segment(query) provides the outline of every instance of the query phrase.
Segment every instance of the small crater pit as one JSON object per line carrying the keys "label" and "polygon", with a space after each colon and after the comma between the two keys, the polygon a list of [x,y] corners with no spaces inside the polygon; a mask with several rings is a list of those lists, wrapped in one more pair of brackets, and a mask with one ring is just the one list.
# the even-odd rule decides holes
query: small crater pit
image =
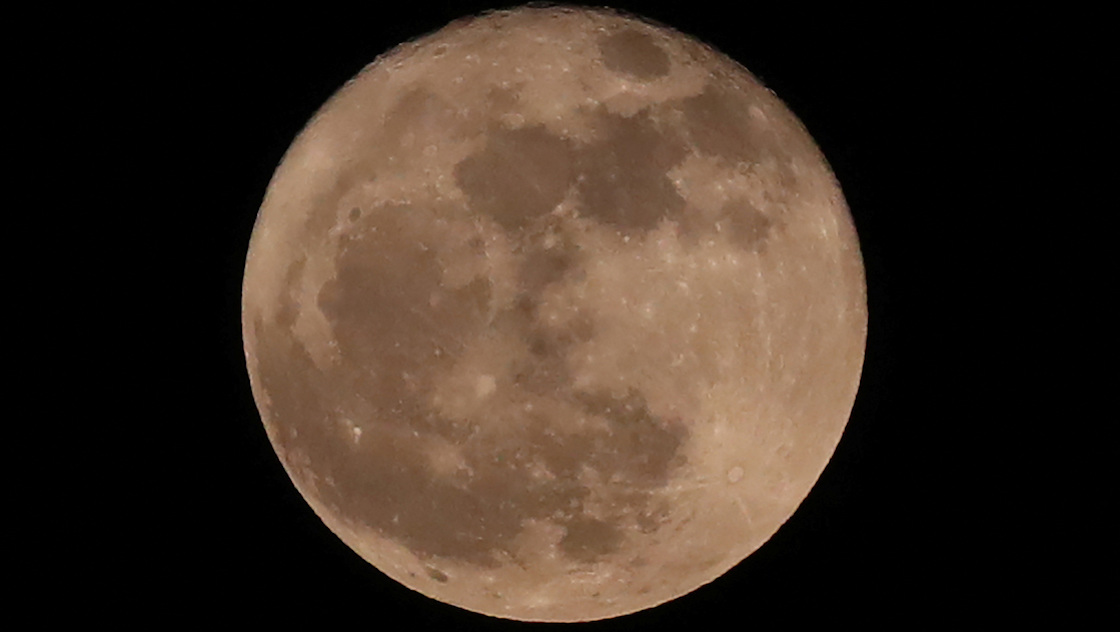
{"label": "small crater pit", "polygon": [[743,479],[744,474],[744,470],[741,466],[736,466],[731,468],[728,472],[727,477],[728,482],[733,484],[738,482]]}

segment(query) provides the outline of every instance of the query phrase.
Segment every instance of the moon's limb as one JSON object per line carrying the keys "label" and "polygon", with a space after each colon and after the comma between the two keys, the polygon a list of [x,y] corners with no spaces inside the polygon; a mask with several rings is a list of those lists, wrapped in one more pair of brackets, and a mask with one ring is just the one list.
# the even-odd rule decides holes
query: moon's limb
{"label": "moon's limb", "polygon": [[747,71],[719,54],[671,30],[603,11],[523,8],[458,23],[388,54],[367,68],[325,105],[290,148],[269,187],[250,245],[243,295],[244,340],[251,381],[270,439],[296,486],[328,526],[365,559],[412,589],[471,610],[514,619],[563,621],[605,618],[660,604],[716,578],[760,546],[795,510],[825,466],[843,431],[858,385],[865,339],[866,301],[858,242],[839,188],[815,144],[794,116]]}

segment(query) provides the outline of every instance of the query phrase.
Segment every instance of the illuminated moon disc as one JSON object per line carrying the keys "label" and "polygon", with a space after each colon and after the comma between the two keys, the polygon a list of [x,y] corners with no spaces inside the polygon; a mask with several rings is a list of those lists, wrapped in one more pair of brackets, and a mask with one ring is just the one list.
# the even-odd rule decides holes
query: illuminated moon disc
{"label": "illuminated moon disc", "polygon": [[851,412],[863,360],[867,321],[863,267],[854,228],[838,185],[814,142],[789,110],[742,67],[702,44],[667,28],[601,10],[532,7],[461,21],[380,57],[337,93],[294,141],[269,186],[251,239],[243,286],[243,334],[253,391],[271,442],[300,493],[332,531],[379,570],[425,595],[472,611],[519,620],[570,621],[608,618],[661,604],[714,580],[763,544],[796,509],[829,461]]}

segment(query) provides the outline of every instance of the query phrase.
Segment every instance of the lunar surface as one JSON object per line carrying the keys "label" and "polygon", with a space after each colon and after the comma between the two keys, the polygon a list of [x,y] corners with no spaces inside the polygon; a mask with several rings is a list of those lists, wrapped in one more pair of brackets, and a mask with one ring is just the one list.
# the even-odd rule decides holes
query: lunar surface
{"label": "lunar surface", "polygon": [[565,8],[528,8],[463,20],[383,55],[347,84],[317,113],[287,152],[265,195],[250,244],[243,286],[243,332],[250,379],[268,436],[295,485],[328,528],[379,570],[431,598],[491,616],[534,621],[593,621],[661,604],[711,582],[761,546],[798,507],[828,462],[850,415],[861,371],[867,323],[863,267],[855,232],[841,192],[820,151],[794,115],[743,67],[701,43],[667,28],[607,11]]}

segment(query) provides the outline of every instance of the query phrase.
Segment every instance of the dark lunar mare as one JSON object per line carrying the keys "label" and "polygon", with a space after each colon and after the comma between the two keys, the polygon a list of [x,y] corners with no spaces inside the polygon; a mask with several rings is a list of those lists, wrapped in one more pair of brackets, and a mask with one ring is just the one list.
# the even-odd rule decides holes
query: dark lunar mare
{"label": "dark lunar mare", "polygon": [[[572,268],[563,254],[544,252],[527,237],[525,248],[525,292],[513,318],[488,323],[489,285],[479,280],[460,289],[443,288],[435,245],[427,242],[422,210],[408,207],[383,207],[359,214],[364,226],[343,240],[336,278],[323,286],[318,303],[333,327],[342,357],[339,365],[320,371],[293,335],[300,264],[294,265],[288,276],[289,287],[276,324],[256,323],[261,384],[271,400],[270,411],[280,444],[294,465],[296,477],[311,478],[322,501],[347,520],[369,526],[425,557],[442,557],[480,565],[496,565],[499,551],[515,557],[514,540],[528,518],[551,520],[567,528],[560,549],[574,560],[589,562],[620,548],[627,523],[648,531],[656,527],[659,508],[650,506],[651,492],[667,482],[671,468],[682,462],[677,451],[688,435],[682,422],[652,416],[640,394],[576,393],[563,384],[562,355],[566,347],[591,332],[559,332],[539,324],[534,315],[535,294]],[[556,374],[547,384],[553,395],[605,420],[608,429],[569,435],[551,431],[565,423],[544,410],[526,414],[518,427],[492,437],[477,437],[469,425],[444,419],[428,405],[436,374],[462,352],[464,342],[492,325],[527,344],[525,373]],[[461,447],[472,474],[439,475],[429,466],[423,440],[435,434]],[[582,466],[592,468],[605,482],[612,513],[604,518],[586,516],[582,505],[591,492],[576,480]],[[534,462],[544,462],[556,478],[540,482],[529,473]],[[363,430],[358,442],[339,419],[350,418]],[[510,388],[544,391],[544,385],[527,380]],[[540,258],[553,261],[554,272],[540,276]]]}

